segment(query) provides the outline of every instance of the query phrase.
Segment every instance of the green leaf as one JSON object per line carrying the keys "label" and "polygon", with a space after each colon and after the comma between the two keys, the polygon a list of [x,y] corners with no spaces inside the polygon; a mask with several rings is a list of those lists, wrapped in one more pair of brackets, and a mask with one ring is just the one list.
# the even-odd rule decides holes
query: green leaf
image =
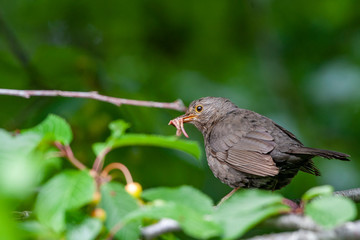
{"label": "green leaf", "polygon": [[222,204],[214,213],[214,217],[222,226],[224,230],[223,238],[230,239],[238,238],[248,231],[250,229],[262,221],[272,216],[277,215],[284,211],[288,210],[288,207],[282,204],[282,196],[270,192],[259,190],[244,190],[236,193],[229,199]]}
{"label": "green leaf", "polygon": [[25,236],[24,236],[22,231],[19,231],[18,224],[15,220],[14,217],[12,217],[10,212],[15,209],[13,201],[5,200],[3,196],[0,195],[0,226],[2,226],[0,232],[1,239],[12,240],[25,239]]}
{"label": "green leaf", "polygon": [[[105,211],[107,216],[105,223],[106,227],[110,230],[115,226],[122,221],[127,214],[139,208],[139,207],[135,199],[125,191],[124,186],[115,182],[112,182],[101,185],[101,193],[102,197],[100,205]],[[115,234],[116,238],[122,240],[122,239],[127,240],[138,239],[140,234],[140,221],[136,221],[128,224]]]}
{"label": "green leaf", "polygon": [[202,239],[217,236],[221,233],[221,227],[212,219],[213,203],[211,199],[198,190],[189,186],[183,186],[178,188],[171,188],[163,187],[147,190],[143,192],[142,197],[147,200],[153,201],[153,205],[148,206],[139,210],[136,212],[129,215],[129,219],[139,219],[149,218],[158,220],[162,218],[170,218],[177,221],[186,234],[195,238],[200,238]]}
{"label": "green leaf", "polygon": [[163,187],[146,190],[142,193],[142,197],[147,200],[152,201],[160,199],[165,201],[177,203],[194,209],[199,212],[204,214],[211,213],[213,209],[213,201],[207,196],[198,190],[192,187],[188,186],[180,186],[182,187],[174,188]]}
{"label": "green leaf", "polygon": [[161,136],[157,135],[137,134],[125,134],[125,131],[129,128],[129,124],[122,120],[118,120],[110,123],[109,127],[111,131],[111,136],[107,139],[105,143],[97,143],[93,144],[93,150],[97,157],[105,148],[115,148],[129,146],[151,146],[164,147],[183,151],[193,156],[200,160],[201,152],[200,148],[197,142],[193,141],[185,140],[180,139],[174,136]]}
{"label": "green leaf", "polygon": [[125,132],[130,126],[130,124],[126,122],[125,121],[120,119],[121,120],[118,120],[114,121],[109,124],[109,127],[111,131],[111,137],[113,138],[117,138],[123,135]]}
{"label": "green leaf", "polygon": [[41,140],[41,136],[33,133],[26,133],[13,136],[4,130],[0,129],[0,194],[13,198],[22,198],[31,193],[40,179],[38,176],[40,172],[42,156],[35,151],[37,146]]}
{"label": "green leaf", "polygon": [[35,207],[35,211],[40,222],[58,232],[65,230],[65,211],[79,208],[92,201],[95,190],[95,181],[90,175],[88,171],[84,171],[68,170],[70,171],[65,171],[57,175],[48,181],[41,189],[36,201]]}
{"label": "green leaf", "polygon": [[72,132],[70,127],[68,123],[62,118],[58,116],[51,114],[49,114],[47,118],[42,122],[38,125],[32,128],[25,130],[21,131],[24,132],[31,132],[35,133],[40,134],[47,140],[54,141],[58,141],[63,144],[69,145],[72,140]]}
{"label": "green leaf", "polygon": [[345,222],[353,220],[356,218],[357,212],[356,206],[354,202],[347,198],[339,196],[323,196],[317,198],[313,200],[305,206],[305,214],[311,217],[315,221],[319,224],[325,227],[331,228]]}
{"label": "green leaf", "polygon": [[270,205],[263,208],[263,209],[259,208],[255,209],[251,212],[247,212],[235,211],[236,213],[229,215],[227,219],[224,218],[225,216],[222,217],[223,221],[222,220],[222,224],[224,231],[223,238],[228,239],[237,239],[243,235],[258,224],[267,219],[274,216],[278,215],[282,212],[288,209],[287,207],[279,204]]}
{"label": "green leaf", "polygon": [[183,214],[177,219],[185,233],[192,237],[199,239],[207,239],[212,237],[219,236],[223,231],[221,226],[218,222],[214,220],[214,217],[210,214],[204,215],[197,211],[197,209],[179,205],[177,210]]}
{"label": "green leaf", "polygon": [[110,131],[111,129],[111,134],[109,138],[107,139],[105,143],[97,143],[93,145],[93,150],[97,156],[98,155],[107,147],[113,148],[114,146],[114,142],[115,142],[117,138],[121,137],[130,126],[130,124],[121,119],[111,122],[109,125]]}
{"label": "green leaf", "polygon": [[198,159],[200,159],[201,153],[200,147],[196,141],[192,141],[179,139],[174,136],[163,136],[140,134],[126,134],[114,139],[108,140],[106,144],[102,143],[95,143],[92,148],[97,156],[105,147],[109,147],[114,148],[128,146],[151,146],[164,147],[183,151],[193,156]]}
{"label": "green leaf", "polygon": [[109,147],[109,144],[105,142],[103,143],[96,143],[92,145],[93,152],[94,152],[96,156],[97,156],[108,147]]}
{"label": "green leaf", "polygon": [[331,195],[333,194],[334,189],[332,186],[328,185],[326,185],[322,186],[314,187],[310,189],[306,192],[304,194],[302,197],[303,202],[304,201],[308,201],[318,196]]}
{"label": "green leaf", "polygon": [[92,240],[96,238],[99,234],[102,228],[102,223],[99,219],[86,217],[88,218],[83,219],[80,223],[76,224],[70,224],[67,226],[67,230],[66,239],[69,240],[79,240],[77,239],[86,240]]}
{"label": "green leaf", "polygon": [[194,208],[174,202],[168,202],[161,200],[156,200],[152,205],[148,205],[138,210],[131,213],[124,219],[124,224],[135,220],[146,219],[150,219],[159,220],[163,218],[170,218],[176,220],[180,225],[184,232],[190,236],[199,239],[204,239],[221,235],[222,230],[219,224],[215,222],[210,214],[203,214],[194,207]]}
{"label": "green leaf", "polygon": [[29,239],[58,239],[60,238],[59,234],[57,234],[52,231],[48,228],[39,222],[34,220],[30,220],[21,222],[20,221],[19,228],[26,234],[26,238]]}

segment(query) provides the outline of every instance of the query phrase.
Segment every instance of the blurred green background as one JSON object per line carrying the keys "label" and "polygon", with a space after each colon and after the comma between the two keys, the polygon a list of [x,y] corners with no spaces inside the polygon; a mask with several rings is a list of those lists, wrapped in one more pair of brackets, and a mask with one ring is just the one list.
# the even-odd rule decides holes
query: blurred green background
{"label": "blurred green background", "polygon": [[[160,0],[144,1],[36,0],[13,0],[0,2],[0,87],[16,89],[52,89],[78,91],[96,91],[105,95],[125,98],[169,102],[179,98],[188,105],[192,100],[205,96],[220,96],[229,98],[240,107],[253,110],[271,118],[294,133],[308,146],[341,151],[352,155],[351,163],[317,158],[315,162],[322,172],[321,178],[301,173],[281,192],[289,198],[297,198],[310,187],[323,184],[332,184],[337,190],[359,187],[360,153],[360,2],[355,0],[293,1],[262,0],[242,1],[174,1]],[[132,123],[129,132],[168,135],[175,135],[175,128],[167,125],[170,120],[182,113],[170,110],[128,106],[118,107],[94,100],[38,97],[27,99],[10,96],[0,96],[0,126],[8,130],[22,129],[36,125],[50,113],[55,113],[67,119],[74,131],[74,140],[72,146],[77,157],[90,167],[95,157],[91,149],[92,143],[104,141],[109,134],[108,123],[120,118]],[[146,147],[128,147],[110,152],[107,161],[118,161],[127,165],[136,180],[145,187],[191,185],[199,188],[215,200],[219,199],[231,189],[215,179],[207,166],[204,153],[200,163],[190,156],[174,150]],[[192,140],[199,141],[203,147],[203,137],[192,125],[186,128]],[[63,168],[70,166],[64,161]]]}

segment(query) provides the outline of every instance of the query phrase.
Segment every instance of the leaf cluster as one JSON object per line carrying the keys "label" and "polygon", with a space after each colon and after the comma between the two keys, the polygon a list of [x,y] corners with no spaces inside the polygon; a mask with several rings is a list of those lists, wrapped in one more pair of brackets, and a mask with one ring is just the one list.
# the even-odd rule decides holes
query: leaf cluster
{"label": "leaf cluster", "polygon": [[[238,239],[265,219],[290,212],[290,208],[283,203],[284,198],[279,194],[258,190],[240,190],[220,206],[215,207],[211,198],[200,191],[190,186],[182,186],[174,188],[162,187],[144,190],[139,198],[126,191],[125,184],[112,180],[109,173],[104,174],[101,169],[68,169],[59,171],[63,158],[70,158],[66,153],[58,150],[68,149],[73,137],[69,124],[64,119],[50,114],[43,122],[32,128],[15,133],[0,131],[0,203],[21,217],[21,211],[32,210],[31,217],[17,221],[0,211],[0,221],[6,221],[10,229],[2,235],[7,239],[33,238],[38,239],[105,239],[113,236],[117,239],[138,239],[141,235],[141,228],[154,223],[163,218],[170,218],[178,222],[184,234],[197,239],[219,238],[226,239]],[[93,144],[93,148],[100,166],[104,165],[106,153],[115,148],[133,145],[142,145],[164,147],[184,151],[199,159],[200,151],[198,143],[173,137],[126,133],[129,124],[121,120],[110,123],[111,134],[105,142]],[[328,185],[311,189],[303,195],[304,212],[320,225],[326,228],[330,228],[354,219],[357,213],[354,203],[346,198],[332,196],[333,188]],[[32,204],[25,209],[22,203],[30,197]]]}

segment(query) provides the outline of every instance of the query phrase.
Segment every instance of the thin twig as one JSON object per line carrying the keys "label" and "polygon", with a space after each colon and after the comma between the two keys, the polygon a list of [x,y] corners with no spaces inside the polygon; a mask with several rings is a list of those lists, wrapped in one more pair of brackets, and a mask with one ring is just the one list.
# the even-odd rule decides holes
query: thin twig
{"label": "thin twig", "polygon": [[103,166],[105,157],[111,150],[111,148],[109,147],[107,147],[101,151],[96,158],[94,162],[93,167],[92,169],[98,173],[100,173],[101,170]]}
{"label": "thin twig", "polygon": [[73,153],[70,146],[68,145],[63,145],[59,142],[55,141],[57,142],[54,142],[54,145],[60,150],[64,157],[65,157],[76,167],[81,170],[85,169],[87,167],[83,164],[77,159],[76,158]]}
{"label": "thin twig", "polygon": [[150,107],[160,108],[171,109],[179,111],[186,111],[186,108],[183,103],[180,99],[170,103],[166,102],[160,102],[148,101],[136,100],[120,98],[112,97],[98,94],[97,92],[83,92],[71,91],[49,90],[26,90],[4,89],[0,89],[0,95],[6,95],[17,96],[26,98],[30,98],[32,96],[45,96],[52,97],[56,96],[76,98],[84,98],[93,99],[113,104],[117,106],[124,105],[132,105]]}
{"label": "thin twig", "polygon": [[124,174],[127,184],[132,183],[133,181],[131,174],[127,167],[121,163],[115,162],[113,163],[111,163],[105,167],[101,174],[101,176],[106,177],[111,170],[118,169]]}

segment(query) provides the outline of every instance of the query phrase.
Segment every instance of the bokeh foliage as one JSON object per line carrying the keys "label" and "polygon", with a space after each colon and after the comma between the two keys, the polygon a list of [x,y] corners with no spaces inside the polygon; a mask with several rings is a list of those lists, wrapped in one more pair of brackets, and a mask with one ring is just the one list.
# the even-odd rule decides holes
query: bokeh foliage
{"label": "bokeh foliage", "polygon": [[[306,145],[349,153],[352,157],[350,163],[315,159],[324,176],[316,178],[307,174],[299,174],[289,186],[282,190],[286,197],[299,198],[309,187],[327,183],[338,189],[357,187],[359,183],[360,95],[360,2],[355,0],[295,1],[266,0],[236,1],[167,1],[163,0],[141,1],[40,0],[36,1],[14,0],[0,2],[0,66],[1,88],[32,89],[52,89],[86,91],[98,91],[103,94],[127,98],[160,101],[172,101],[180,97],[186,103],[203,96],[223,96],[229,98],[241,107],[254,110],[273,119],[296,134]],[[91,143],[104,141],[109,134],[108,124],[115,119],[124,119],[132,124],[128,132],[167,135],[175,135],[175,129],[167,124],[169,120],[180,114],[176,111],[129,106],[116,107],[109,104],[88,100],[56,98],[38,98],[24,99],[8,96],[1,96],[0,126],[8,130],[22,129],[33,126],[40,122],[50,113],[61,115],[69,121],[74,133],[73,148],[76,156],[86,164],[91,163],[94,158],[91,148]],[[108,161],[121,161],[129,167],[136,181],[140,182],[145,187],[191,185],[202,190],[216,201],[230,189],[214,178],[208,168],[203,155],[202,164],[198,164],[188,155],[171,150],[146,147],[126,147],[112,152],[108,157]],[[202,137],[192,125],[187,127],[191,139],[202,143]],[[59,169],[66,166],[65,162]]]}

